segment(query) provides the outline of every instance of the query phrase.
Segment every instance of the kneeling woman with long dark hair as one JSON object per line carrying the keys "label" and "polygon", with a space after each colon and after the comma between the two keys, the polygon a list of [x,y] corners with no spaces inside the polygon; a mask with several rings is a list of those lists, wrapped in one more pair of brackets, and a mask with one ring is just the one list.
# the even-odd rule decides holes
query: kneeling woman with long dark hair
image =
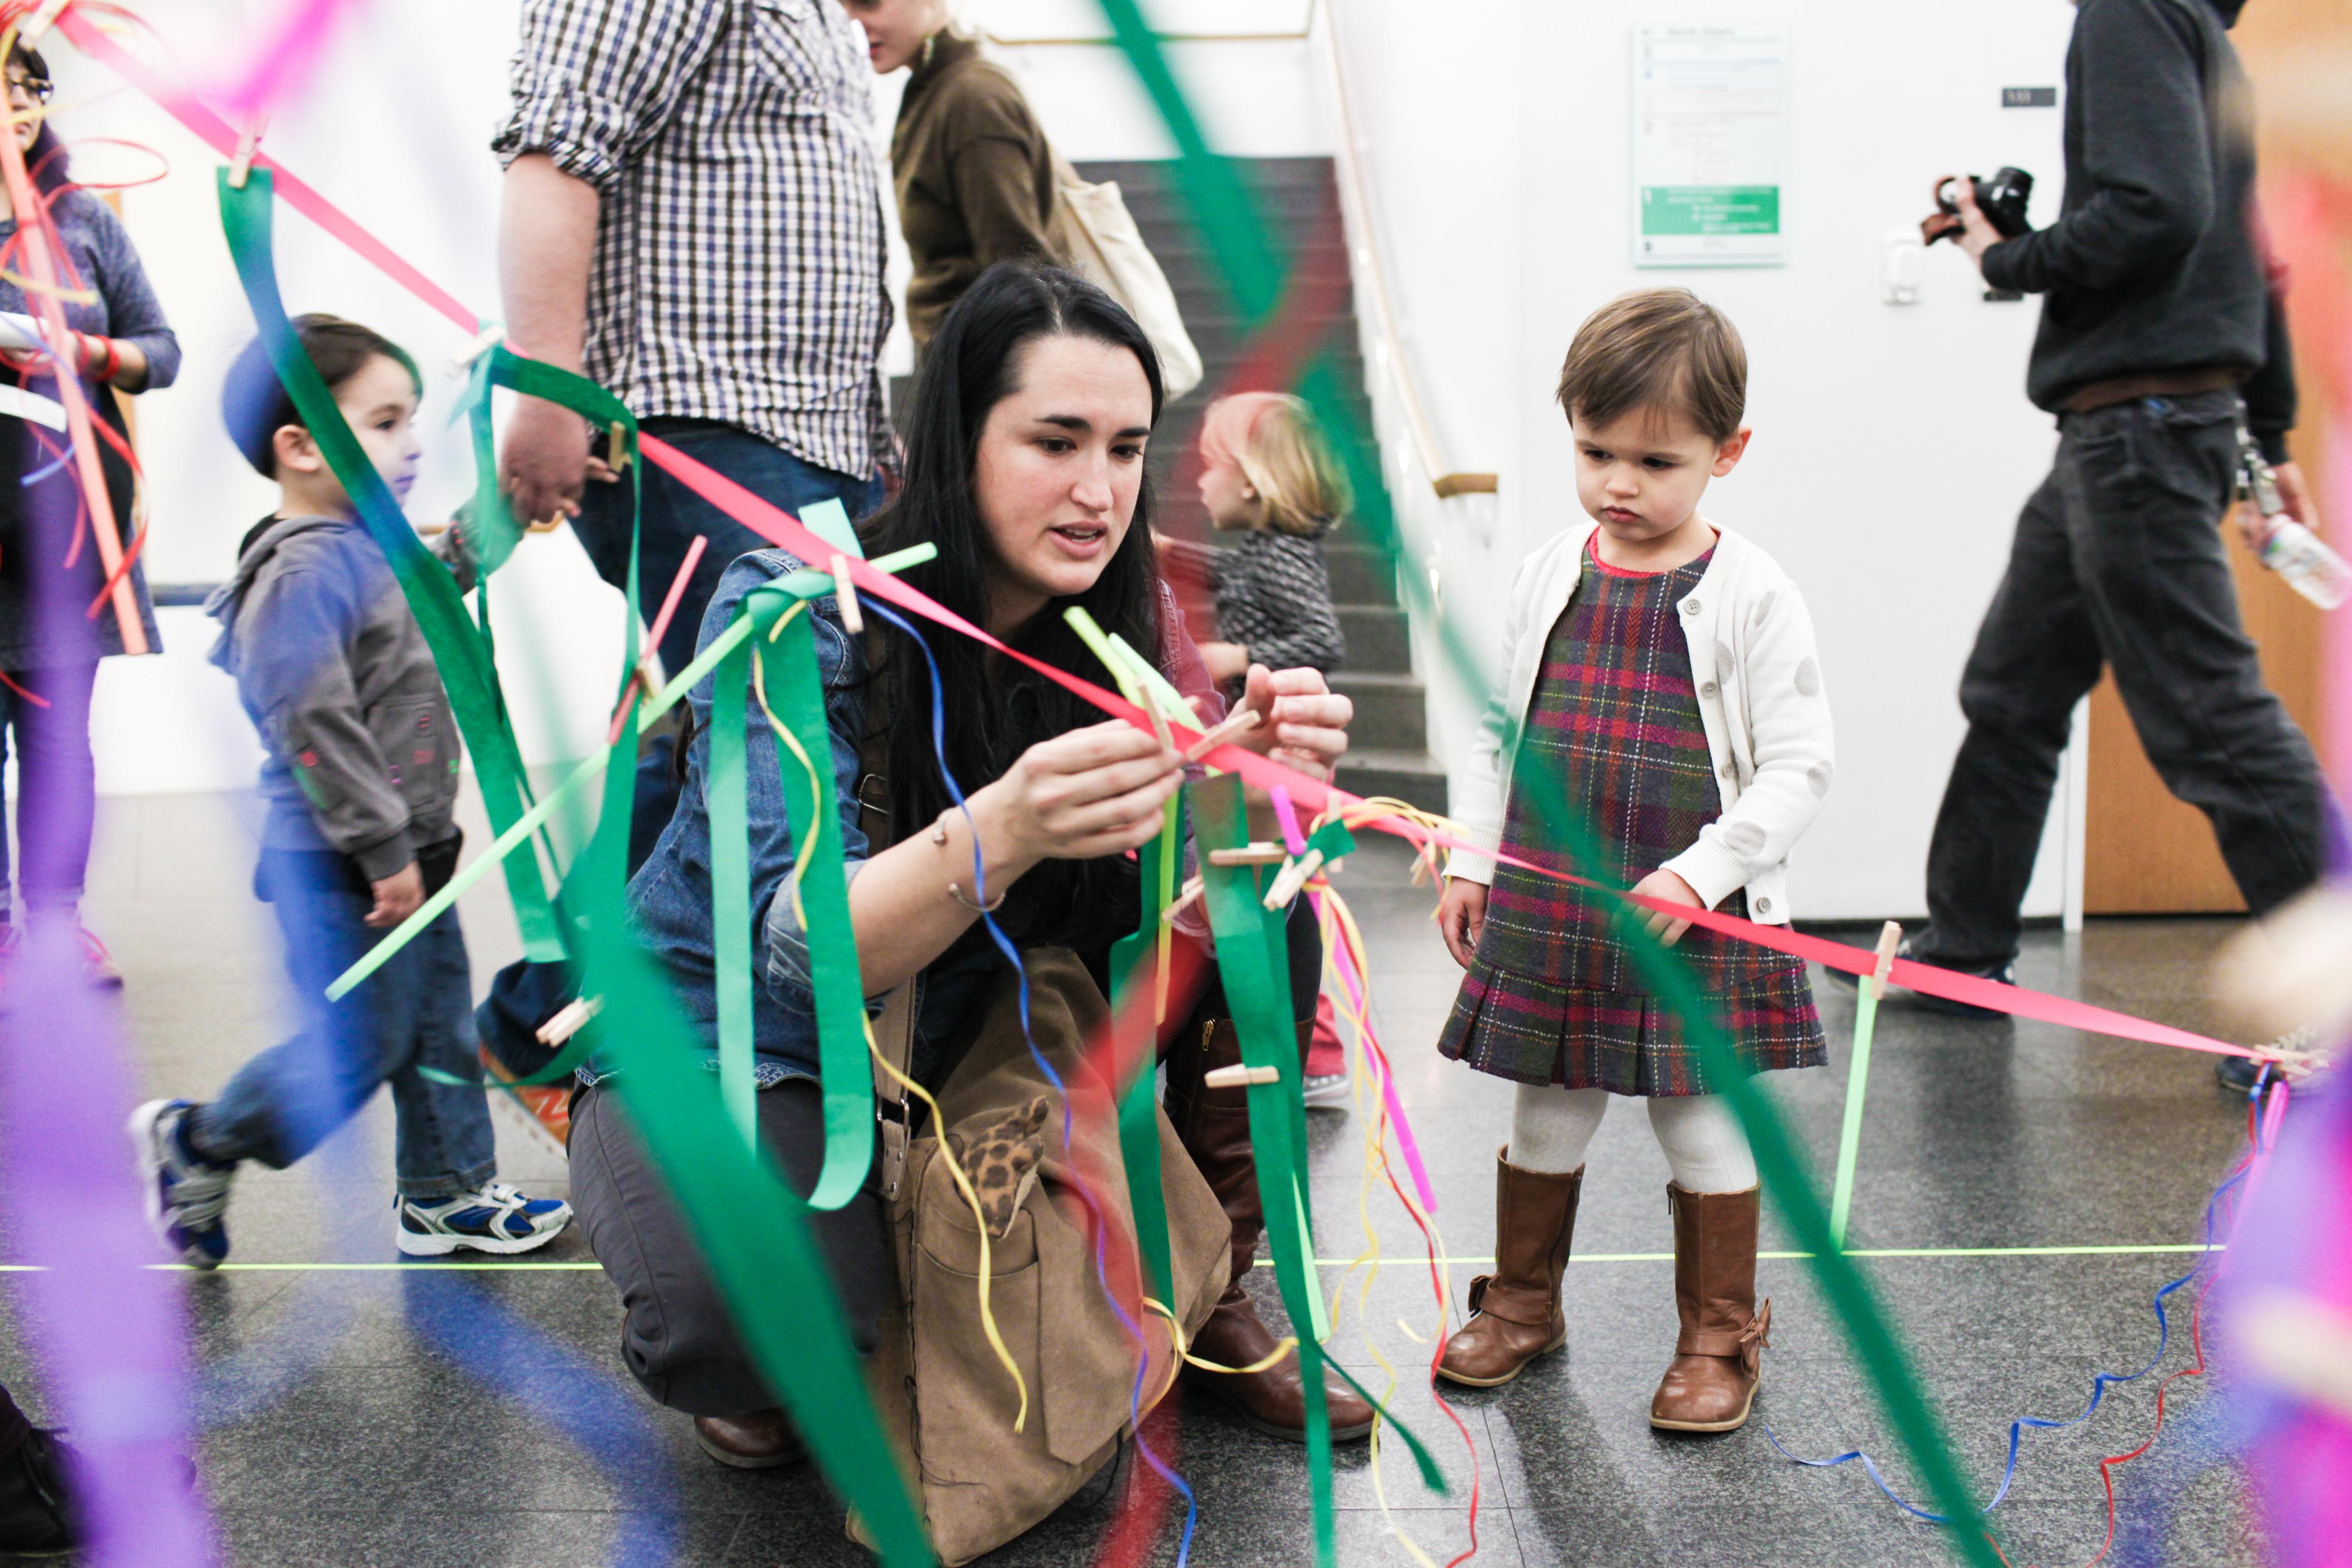
{"label": "kneeling woman with long dark hair", "polygon": [[[944,763],[969,795],[969,811],[953,810],[932,742],[934,690],[922,650],[901,630],[853,639],[826,598],[812,604],[851,876],[849,900],[867,996],[920,979],[915,1076],[936,1086],[954,1071],[1008,971],[979,918],[981,889],[1011,942],[1027,953],[1060,949],[1085,967],[1076,983],[1097,1007],[1109,945],[1139,918],[1134,849],[1160,831],[1163,805],[1184,782],[1184,761],[1139,729],[1101,716],[1055,684],[963,637],[929,630],[944,717]],[[1142,331],[1108,296],[1069,273],[999,265],[978,280],[940,327],[917,386],[903,492],[860,530],[869,555],[929,542],[939,555],[904,578],[1021,652],[1099,683],[1105,674],[1062,617],[1073,604],[1156,660],[1209,719],[1222,707],[1159,574],[1150,532],[1143,454],[1162,398],[1156,359]],[[630,1368],[656,1401],[694,1414],[701,1444],[723,1463],[781,1464],[797,1451],[773,1398],[740,1347],[692,1239],[608,1096],[591,1086],[577,1098],[572,1124],[573,1200],[596,1253],[623,1292]],[[750,747],[751,816],[761,1127],[788,1175],[812,1184],[822,1161],[824,1121],[806,940],[782,888],[793,859],[773,748]],[[1251,1367],[1276,1348],[1239,1286],[1261,1231],[1241,1089],[1210,1089],[1207,1068],[1239,1056],[1213,984],[1203,1017],[1176,1033],[1169,1062],[1171,1121],[1223,1207],[1211,1247],[1231,1225],[1234,1281],[1194,1338],[1199,1355],[1226,1367]],[[715,1039],[706,680],[691,697],[697,731],[678,811],[630,888],[635,918],[706,1040]],[[1323,778],[1344,751],[1351,706],[1313,670],[1250,671],[1242,700],[1263,719],[1240,742]],[[870,1350],[893,1279],[881,1205],[870,1190],[842,1210],[812,1216],[855,1336]],[[1294,1356],[1265,1373],[1199,1375],[1260,1428],[1296,1437],[1304,1427],[1304,1394]],[[803,564],[779,550],[744,555],[730,568],[702,625],[704,645],[726,628],[747,594]],[[857,818],[861,782],[883,795],[895,844],[874,853]],[[1372,1413],[1337,1386],[1329,1405],[1335,1436],[1362,1436]],[[1316,973],[1311,950],[1292,965],[1311,1024]],[[860,753],[882,758],[881,780],[861,779]]]}

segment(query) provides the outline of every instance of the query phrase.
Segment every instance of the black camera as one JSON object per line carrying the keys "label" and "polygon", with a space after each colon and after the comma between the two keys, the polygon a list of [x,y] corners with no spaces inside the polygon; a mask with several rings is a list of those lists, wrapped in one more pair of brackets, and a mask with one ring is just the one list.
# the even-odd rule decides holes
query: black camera
{"label": "black camera", "polygon": [[[1976,204],[2004,239],[2021,237],[2032,229],[2027,213],[2033,183],[2032,175],[2020,169],[2004,165],[1989,179],[1968,176],[1973,182]],[[1938,212],[1922,222],[1923,237],[1927,244],[1957,235],[1962,230],[1955,178],[1939,181],[1933,195]]]}

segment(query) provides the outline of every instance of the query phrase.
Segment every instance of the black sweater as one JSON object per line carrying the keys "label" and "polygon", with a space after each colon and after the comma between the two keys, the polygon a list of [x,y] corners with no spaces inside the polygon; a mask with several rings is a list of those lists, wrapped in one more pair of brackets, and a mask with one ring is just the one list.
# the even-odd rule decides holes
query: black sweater
{"label": "black sweater", "polygon": [[2063,200],[2058,223],[1986,251],[1982,273],[1990,285],[2046,295],[2027,381],[2031,398],[2053,413],[2085,384],[2122,374],[2220,366],[2245,371],[2250,423],[2275,460],[2295,416],[2295,398],[2284,317],[2272,293],[2252,207],[2255,164],[2249,87],[2227,33],[2244,0],[2081,0],[2066,62]]}

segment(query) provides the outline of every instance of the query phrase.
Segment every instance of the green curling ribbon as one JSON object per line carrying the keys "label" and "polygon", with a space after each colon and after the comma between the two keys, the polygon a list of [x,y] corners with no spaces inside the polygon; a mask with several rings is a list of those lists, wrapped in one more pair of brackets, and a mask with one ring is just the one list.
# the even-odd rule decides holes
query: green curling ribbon
{"label": "green curling ribbon", "polygon": [[[1752,1079],[1683,964],[1635,920],[1624,926],[1643,981],[1683,1026],[1710,1084],[1721,1084],[1750,1142],[1761,1176],[1844,1329],[1887,1415],[1942,1511],[1957,1521],[1975,1517],[1972,1491],[1923,1393],[1897,1336],[1855,1261],[1837,1249],[1811,1171],[1766,1091]],[[1139,0],[1098,0],[1101,10],[1178,148],[1178,194],[1209,250],[1209,274],[1223,282],[1240,318],[1255,331],[1279,303],[1283,284],[1256,202],[1230,163],[1213,153]],[[1376,444],[1349,401],[1327,346],[1313,359],[1298,389],[1331,433],[1358,501],[1356,520],[1392,567],[1415,624],[1433,628],[1448,668],[1466,691],[1496,689],[1454,623],[1440,613],[1420,572],[1396,568],[1409,559],[1391,510]],[[1548,839],[1578,865],[1603,865],[1597,842],[1570,803],[1537,794],[1531,797]],[[1980,1568],[2000,1568],[2000,1553],[1982,1531],[1955,1529],[1948,1537],[1954,1551]]]}
{"label": "green curling ribbon", "polygon": [[[269,171],[256,168],[241,189],[221,174],[217,189],[225,233],[240,279],[274,368],[326,461],[353,502],[361,521],[382,550],[433,653],[462,736],[473,758],[488,816],[499,833],[511,826],[531,805],[521,763],[480,631],[468,617],[452,575],[425,550],[337,408],[332,394],[299,345],[278,293],[272,252],[273,193]],[[509,858],[504,869],[527,954],[535,961],[554,962],[565,956],[559,924],[535,857]],[[574,377],[577,385],[545,384],[567,403],[607,396],[590,384]]]}
{"label": "green curling ribbon", "polygon": [[1207,903],[1220,974],[1246,1067],[1276,1071],[1276,1081],[1249,1084],[1246,1091],[1256,1175],[1280,1293],[1298,1342],[1299,1368],[1306,1390],[1311,1494],[1319,1568],[1335,1568],[1329,1436],[1323,1369],[1335,1370],[1402,1439],[1415,1458],[1424,1485],[1442,1496],[1449,1491],[1442,1473],[1423,1444],[1341,1366],[1322,1354],[1324,1308],[1313,1268],[1305,1151],[1304,1106],[1283,912],[1267,912],[1263,904],[1273,868],[1214,866],[1207,859],[1210,848],[1243,848],[1250,840],[1241,778],[1226,774],[1190,786]]}

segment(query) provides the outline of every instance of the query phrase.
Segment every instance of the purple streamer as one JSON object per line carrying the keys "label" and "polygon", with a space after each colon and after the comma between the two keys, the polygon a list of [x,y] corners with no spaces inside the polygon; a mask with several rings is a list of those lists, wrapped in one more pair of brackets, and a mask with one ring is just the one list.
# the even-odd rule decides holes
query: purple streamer
{"label": "purple streamer", "polygon": [[187,1393],[185,1345],[173,1276],[150,1267],[158,1258],[122,1136],[132,1089],[118,1017],[84,978],[79,934],[68,918],[36,921],[0,995],[0,1189],[18,1260],[44,1266],[20,1284],[44,1382],[70,1430],[79,1464],[72,1478],[91,1568],[207,1568],[218,1560],[203,1504],[173,1480],[184,1473]]}

